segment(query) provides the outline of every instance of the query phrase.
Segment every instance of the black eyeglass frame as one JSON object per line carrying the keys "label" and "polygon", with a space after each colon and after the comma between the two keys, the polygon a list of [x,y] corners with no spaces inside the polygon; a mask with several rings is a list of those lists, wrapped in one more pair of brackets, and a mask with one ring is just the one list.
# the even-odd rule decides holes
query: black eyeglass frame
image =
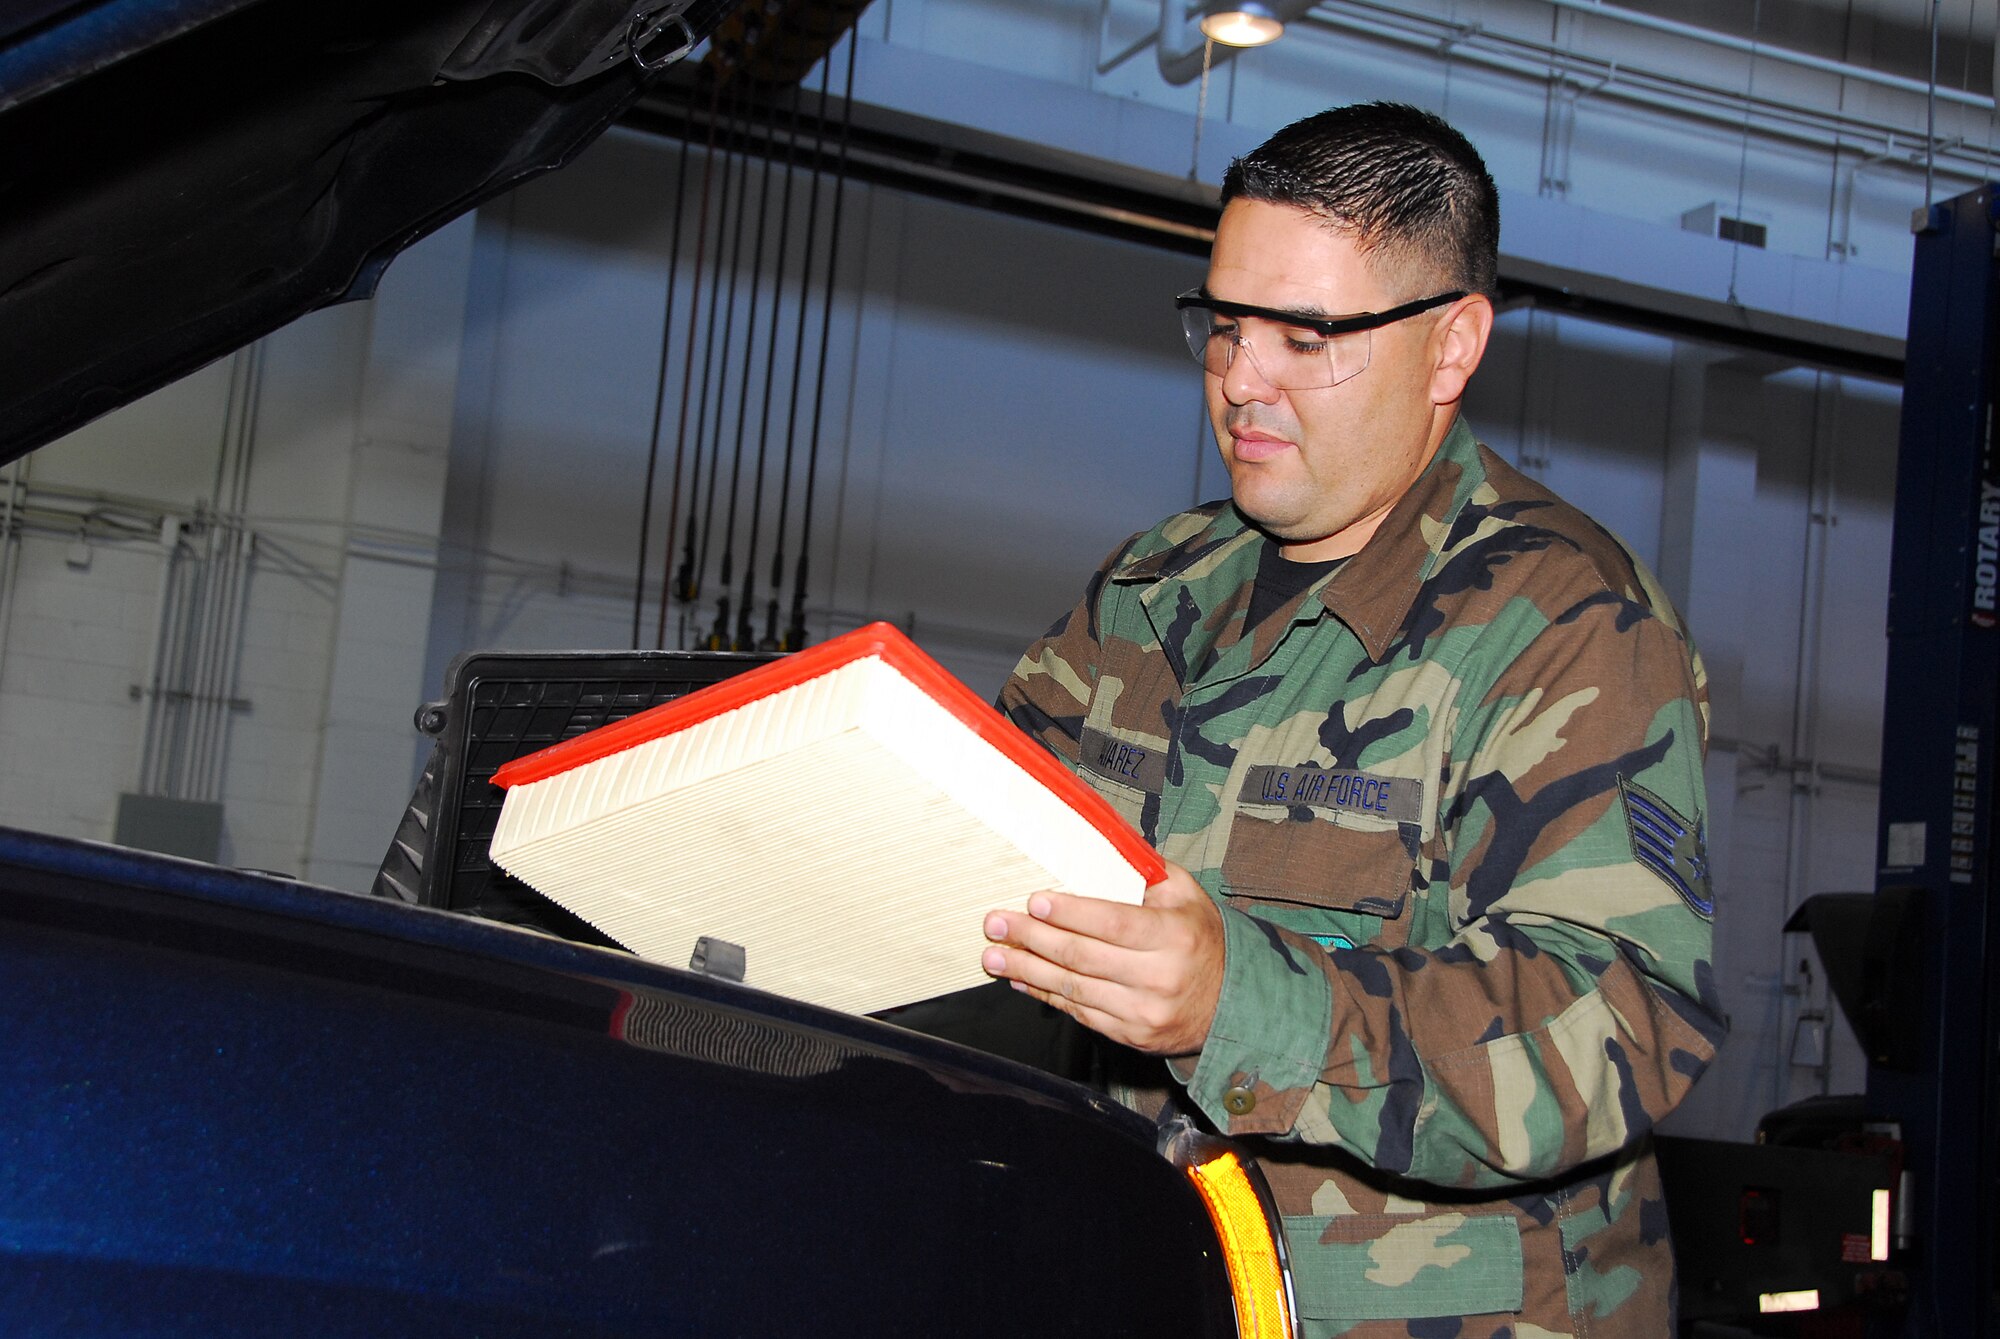
{"label": "black eyeglass frame", "polygon": [[1255,317],[1312,330],[1324,338],[1379,328],[1466,297],[1467,291],[1454,290],[1406,303],[1378,312],[1367,312],[1335,317],[1316,317],[1297,312],[1226,301],[1209,297],[1197,289],[1176,296],[1176,310],[1202,309],[1224,317]]}

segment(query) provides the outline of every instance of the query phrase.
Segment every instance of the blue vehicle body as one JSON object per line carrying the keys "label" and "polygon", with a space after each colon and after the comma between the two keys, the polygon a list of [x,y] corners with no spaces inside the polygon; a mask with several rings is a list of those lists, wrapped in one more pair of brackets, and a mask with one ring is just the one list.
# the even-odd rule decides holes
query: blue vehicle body
{"label": "blue vehicle body", "polygon": [[625,956],[471,918],[109,847],[0,829],[0,1334],[19,1337],[293,1335],[1235,1334],[1225,1266],[1198,1194],[1155,1150],[1152,1126],[1084,1088],[965,1048]]}

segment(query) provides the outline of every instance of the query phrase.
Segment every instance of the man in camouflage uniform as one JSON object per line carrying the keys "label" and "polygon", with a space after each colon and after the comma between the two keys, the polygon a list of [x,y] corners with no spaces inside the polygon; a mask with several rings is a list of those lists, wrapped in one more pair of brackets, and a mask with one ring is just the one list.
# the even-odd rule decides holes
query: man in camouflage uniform
{"label": "man in camouflage uniform", "polygon": [[1051,892],[988,918],[985,968],[1149,1059],[1125,1096],[1156,1111],[1169,1090],[1259,1154],[1282,1210],[1308,1335],[1670,1335],[1674,1271],[1649,1128],[1684,1096],[1720,1040],[1702,826],[1706,704],[1702,669],[1672,607],[1649,573],[1607,532],[1477,444],[1456,409],[1492,326],[1498,199],[1476,151],[1444,122],[1409,107],[1337,108],[1287,128],[1230,170],[1206,285],[1181,300],[1234,497],[1172,517],[1115,550],[1072,611],[1028,651],[1002,697],[1008,713],[1105,794],[1174,864],[1137,908]]}

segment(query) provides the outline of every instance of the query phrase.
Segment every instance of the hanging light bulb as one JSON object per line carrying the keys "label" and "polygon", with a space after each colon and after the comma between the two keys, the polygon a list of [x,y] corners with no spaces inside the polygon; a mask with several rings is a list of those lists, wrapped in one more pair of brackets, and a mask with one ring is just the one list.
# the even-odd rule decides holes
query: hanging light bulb
{"label": "hanging light bulb", "polygon": [[1283,34],[1284,26],[1271,7],[1262,0],[1217,0],[1204,8],[1199,26],[1204,35],[1214,42],[1235,47],[1253,47],[1265,45],[1278,39]]}

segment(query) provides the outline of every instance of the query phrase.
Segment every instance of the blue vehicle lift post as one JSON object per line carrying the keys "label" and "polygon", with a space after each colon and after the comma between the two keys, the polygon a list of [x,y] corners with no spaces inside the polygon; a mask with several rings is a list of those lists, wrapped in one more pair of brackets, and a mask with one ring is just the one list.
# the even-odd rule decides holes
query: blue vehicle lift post
{"label": "blue vehicle lift post", "polygon": [[1871,1117],[1899,1123],[1910,1192],[1898,1212],[1898,1253],[1910,1286],[1902,1336],[1945,1339],[1992,1333],[1995,1291],[1995,1177],[2000,1165],[1994,1102],[1997,952],[1993,859],[1994,751],[2000,693],[2000,462],[1993,431],[2000,269],[1996,264],[1996,188],[1991,184],[1918,213],[1895,507],[1878,853],[1877,908],[1908,907],[1900,956],[1887,942],[1897,930],[1882,916],[1871,993],[1881,1013],[1870,1041],[1867,1105]]}

